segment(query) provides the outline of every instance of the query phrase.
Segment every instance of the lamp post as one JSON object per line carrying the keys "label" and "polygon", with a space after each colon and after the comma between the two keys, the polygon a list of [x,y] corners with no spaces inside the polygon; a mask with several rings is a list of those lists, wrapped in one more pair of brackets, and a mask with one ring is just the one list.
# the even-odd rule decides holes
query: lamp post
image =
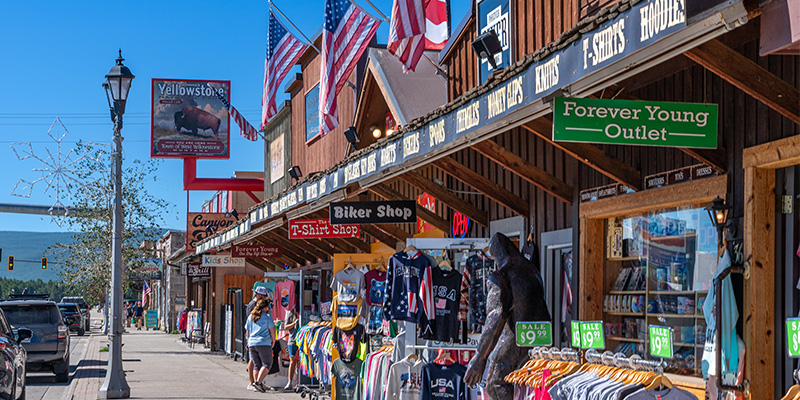
{"label": "lamp post", "polygon": [[719,197],[716,197],[712,202],[712,204],[705,208],[717,231],[718,237],[718,247],[723,247],[724,230],[726,226],[729,212],[733,207],[725,203],[725,201]]}
{"label": "lamp post", "polygon": [[119,56],[107,76],[104,85],[110,109],[112,122],[114,122],[114,150],[112,154],[114,182],[114,201],[111,282],[111,309],[108,364],[106,376],[99,393],[100,398],[107,399],[130,398],[130,388],[126,381],[122,365],[121,351],[122,315],[122,226],[123,222],[122,205],[122,138],[121,134],[122,124],[122,117],[124,113],[128,93],[134,76],[128,68],[122,64],[123,60],[120,49]]}

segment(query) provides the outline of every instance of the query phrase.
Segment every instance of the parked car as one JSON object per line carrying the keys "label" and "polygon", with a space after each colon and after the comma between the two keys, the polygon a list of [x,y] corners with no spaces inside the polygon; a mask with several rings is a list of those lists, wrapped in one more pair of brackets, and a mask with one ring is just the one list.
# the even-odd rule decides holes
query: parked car
{"label": "parked car", "polygon": [[70,338],[67,326],[64,322],[58,307],[54,301],[42,300],[10,300],[1,302],[0,307],[12,328],[18,331],[18,335],[24,336],[21,332],[30,331],[31,335],[28,339],[21,342],[27,353],[27,370],[51,370],[55,375],[56,382],[63,383],[68,381],[70,364],[69,360]]}
{"label": "parked car", "polygon": [[85,333],[85,321],[87,317],[83,310],[75,303],[58,303],[58,307],[64,321],[70,331],[75,331],[79,336],[83,336]]}
{"label": "parked car", "polygon": [[0,379],[0,398],[15,399],[25,400],[26,394],[26,383],[27,351],[22,343],[30,340],[32,336],[31,330],[23,328],[19,329],[15,332],[9,323],[4,313],[0,310],[0,358],[3,362],[0,365],[0,374],[4,377]]}
{"label": "parked car", "polygon": [[65,296],[61,298],[61,303],[74,303],[78,305],[85,315],[84,328],[85,331],[90,331],[91,327],[90,323],[90,318],[89,305],[83,297],[77,296]]}

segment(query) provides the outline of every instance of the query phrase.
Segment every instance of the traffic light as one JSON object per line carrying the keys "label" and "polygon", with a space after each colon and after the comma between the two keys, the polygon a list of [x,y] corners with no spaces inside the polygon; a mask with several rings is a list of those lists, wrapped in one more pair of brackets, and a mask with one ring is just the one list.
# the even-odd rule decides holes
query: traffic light
{"label": "traffic light", "polygon": [[46,257],[42,257],[41,262],[41,268],[44,270],[48,269],[47,268],[47,259]]}
{"label": "traffic light", "polygon": [[14,256],[8,256],[8,269],[9,271],[13,271],[14,269]]}

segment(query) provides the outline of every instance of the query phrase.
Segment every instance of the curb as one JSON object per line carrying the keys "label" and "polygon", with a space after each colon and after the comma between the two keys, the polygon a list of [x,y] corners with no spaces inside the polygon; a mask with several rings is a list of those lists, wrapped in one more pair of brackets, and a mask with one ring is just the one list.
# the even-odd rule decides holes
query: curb
{"label": "curb", "polygon": [[[87,369],[92,366],[78,366],[73,376],[67,391],[62,398],[64,400],[73,400],[77,386],[81,384],[88,384],[87,380],[94,378],[88,376]],[[103,337],[106,337],[101,333],[90,335],[86,350],[84,351],[83,356],[78,362],[79,365],[83,361],[95,356],[98,360],[100,359],[99,344]]]}

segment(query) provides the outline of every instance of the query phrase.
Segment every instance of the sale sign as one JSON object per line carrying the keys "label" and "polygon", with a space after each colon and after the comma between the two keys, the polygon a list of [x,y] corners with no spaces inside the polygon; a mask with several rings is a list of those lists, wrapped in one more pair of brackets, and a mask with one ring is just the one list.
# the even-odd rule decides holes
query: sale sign
{"label": "sale sign", "polygon": [[605,347],[603,325],[602,321],[586,321],[584,322],[580,322],[580,334],[581,348],[586,349],[604,349]]}
{"label": "sale sign", "polygon": [[232,245],[232,257],[255,258],[280,258],[283,254],[283,249],[277,245]]}
{"label": "sale sign", "polygon": [[580,324],[580,321],[572,320],[571,323],[571,344],[573,348],[581,348]]}
{"label": "sale sign", "polygon": [[800,357],[800,318],[786,318],[786,330],[787,344],[788,352],[790,357],[796,358]]}
{"label": "sale sign", "polygon": [[359,225],[331,225],[327,219],[311,219],[307,220],[288,220],[289,235],[289,239],[310,239],[333,238],[339,238],[358,237],[360,233]]}
{"label": "sale sign", "polygon": [[667,358],[673,358],[673,330],[669,327],[653,325],[649,325],[648,330],[649,334],[650,354],[656,357]]}
{"label": "sale sign", "polygon": [[516,322],[516,341],[518,346],[523,347],[544,346],[548,346],[552,345],[552,326],[550,321],[539,321],[537,322]]}

